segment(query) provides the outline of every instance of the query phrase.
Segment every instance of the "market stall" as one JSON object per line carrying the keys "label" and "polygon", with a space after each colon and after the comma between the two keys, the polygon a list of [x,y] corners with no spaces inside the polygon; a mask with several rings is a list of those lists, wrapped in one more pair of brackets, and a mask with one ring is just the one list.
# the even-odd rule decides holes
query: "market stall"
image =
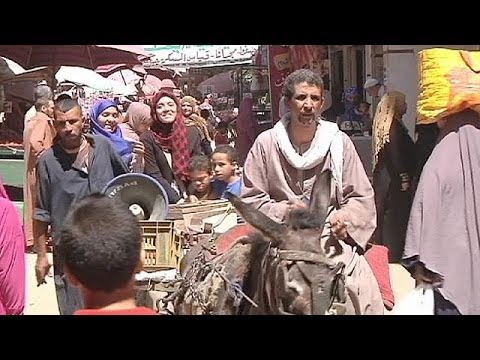
{"label": "market stall", "polygon": [[257,123],[257,132],[260,133],[272,127],[272,110],[269,83],[269,76],[268,67],[264,65],[243,65],[236,72],[236,80],[238,88],[237,99],[239,105],[244,98],[251,98],[253,101],[252,112],[253,110]]}

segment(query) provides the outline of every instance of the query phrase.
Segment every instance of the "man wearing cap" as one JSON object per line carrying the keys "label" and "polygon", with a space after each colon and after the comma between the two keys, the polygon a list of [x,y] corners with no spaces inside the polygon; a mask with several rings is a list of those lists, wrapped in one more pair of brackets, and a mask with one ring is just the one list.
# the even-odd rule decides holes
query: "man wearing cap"
{"label": "man wearing cap", "polygon": [[368,78],[364,85],[364,88],[369,96],[371,96],[375,98],[379,98],[379,99],[386,93],[386,89],[384,85],[380,84],[380,83],[377,79],[373,78]]}

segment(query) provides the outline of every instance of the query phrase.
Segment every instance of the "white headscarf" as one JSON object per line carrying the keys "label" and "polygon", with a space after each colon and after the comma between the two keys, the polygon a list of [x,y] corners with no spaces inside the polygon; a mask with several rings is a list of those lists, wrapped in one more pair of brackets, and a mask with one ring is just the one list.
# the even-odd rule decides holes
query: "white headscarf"
{"label": "white headscarf", "polygon": [[287,130],[290,119],[290,113],[286,113],[274,127],[274,131],[278,141],[280,150],[288,162],[295,168],[301,170],[308,170],[317,166],[323,161],[330,150],[332,162],[332,173],[340,192],[343,187],[342,183],[343,163],[343,140],[342,133],[336,124],[331,122],[325,121],[318,118],[318,124],[315,135],[312,141],[310,148],[302,155],[298,154],[294,148],[289,138]]}

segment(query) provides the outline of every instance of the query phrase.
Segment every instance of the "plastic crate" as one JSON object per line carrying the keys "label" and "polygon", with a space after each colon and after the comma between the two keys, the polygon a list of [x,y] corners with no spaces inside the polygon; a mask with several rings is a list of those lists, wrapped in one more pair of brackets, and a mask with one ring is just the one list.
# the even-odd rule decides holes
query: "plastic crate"
{"label": "plastic crate", "polygon": [[144,270],[148,272],[163,269],[179,268],[180,262],[183,256],[181,237],[175,230],[173,221],[138,221],[142,231],[143,247],[145,253]]}

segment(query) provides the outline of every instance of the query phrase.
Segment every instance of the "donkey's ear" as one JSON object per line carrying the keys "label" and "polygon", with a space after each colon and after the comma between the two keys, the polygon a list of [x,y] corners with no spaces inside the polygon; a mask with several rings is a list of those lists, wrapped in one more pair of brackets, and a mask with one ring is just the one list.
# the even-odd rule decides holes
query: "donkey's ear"
{"label": "donkey's ear", "polygon": [[322,224],[325,221],[331,201],[331,171],[328,169],[317,175],[313,187],[310,199],[310,209],[311,213],[316,215],[317,218],[321,220]]}
{"label": "donkey's ear", "polygon": [[286,233],[287,227],[276,222],[258,210],[240,200],[237,196],[227,191],[226,197],[230,201],[245,220],[248,223],[254,227],[259,230],[265,235],[271,239],[274,243],[278,243]]}

